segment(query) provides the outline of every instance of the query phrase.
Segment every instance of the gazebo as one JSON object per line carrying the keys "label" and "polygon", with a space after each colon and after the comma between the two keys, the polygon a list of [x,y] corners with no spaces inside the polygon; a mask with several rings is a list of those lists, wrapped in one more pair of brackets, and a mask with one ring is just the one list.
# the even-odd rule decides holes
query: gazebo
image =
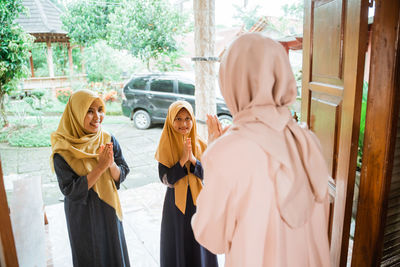
{"label": "gazebo", "polygon": [[[28,33],[35,37],[35,43],[46,43],[47,47],[47,60],[49,72],[49,77],[35,77],[34,68],[34,60],[31,55],[30,60],[31,78],[24,81],[24,90],[40,88],[46,88],[65,87],[69,85],[69,80],[67,76],[55,77],[54,73],[53,56],[51,44],[54,43],[62,43],[68,48],[68,57],[70,73],[71,77],[73,73],[72,47],[69,41],[69,38],[66,31],[62,29],[62,23],[60,18],[63,12],[49,0],[23,0],[23,6],[28,9],[28,15],[21,15],[17,21],[24,29]],[[74,78],[81,78],[85,75],[75,75]],[[84,70],[84,66],[82,64],[82,70]],[[83,49],[81,46],[81,53]]]}

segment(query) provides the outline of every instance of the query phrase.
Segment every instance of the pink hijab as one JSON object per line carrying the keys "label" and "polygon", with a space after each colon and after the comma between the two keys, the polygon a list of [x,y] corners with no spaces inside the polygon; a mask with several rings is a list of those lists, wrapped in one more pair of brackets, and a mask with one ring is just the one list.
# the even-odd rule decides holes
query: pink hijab
{"label": "pink hijab", "polygon": [[320,148],[319,141],[311,131],[304,127],[299,126],[292,118],[288,106],[296,100],[296,84],[286,52],[280,44],[259,34],[252,33],[243,35],[236,39],[225,53],[220,66],[219,76],[221,91],[226,103],[234,118],[233,130],[240,130],[239,132],[252,140],[262,148],[264,152],[278,161],[280,166],[274,175],[274,180],[276,196],[281,218],[292,228],[300,227],[306,223],[310,217],[316,202],[322,202],[327,198],[328,170]]}

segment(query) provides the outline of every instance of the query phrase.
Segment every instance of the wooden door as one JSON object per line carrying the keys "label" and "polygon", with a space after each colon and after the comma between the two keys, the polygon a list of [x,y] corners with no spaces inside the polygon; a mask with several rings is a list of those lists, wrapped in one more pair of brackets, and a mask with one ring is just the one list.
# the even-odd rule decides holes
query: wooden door
{"label": "wooden door", "polygon": [[303,54],[302,112],[301,119],[305,121],[320,139],[325,157],[334,182],[335,190],[335,197],[331,205],[329,234],[330,238],[331,260],[332,266],[346,266],[349,236],[358,144],[360,112],[364,66],[367,39],[368,13],[368,0],[305,0]]}
{"label": "wooden door", "polygon": [[1,162],[0,158],[0,226],[1,224],[0,231],[0,266],[3,266],[3,264],[8,267],[18,266],[18,262],[14,240],[9,212],[5,190],[2,171]]}

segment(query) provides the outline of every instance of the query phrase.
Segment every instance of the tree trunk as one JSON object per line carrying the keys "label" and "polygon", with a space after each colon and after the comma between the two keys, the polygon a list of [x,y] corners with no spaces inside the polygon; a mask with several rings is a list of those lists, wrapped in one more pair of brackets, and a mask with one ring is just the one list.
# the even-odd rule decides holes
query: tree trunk
{"label": "tree trunk", "polygon": [[80,52],[82,60],[81,61],[81,73],[85,74],[86,72],[85,68],[84,53],[84,47],[82,46],[80,46]]}
{"label": "tree trunk", "polygon": [[148,71],[151,72],[150,65],[150,58],[147,58],[146,61],[146,66]]}
{"label": "tree trunk", "polygon": [[0,115],[3,122],[3,127],[5,127],[9,126],[9,121],[8,121],[5,109],[4,100],[5,92],[1,90],[1,86],[0,89]]}
{"label": "tree trunk", "polygon": [[[195,44],[195,54],[197,58],[204,57],[201,61],[195,61],[195,81],[196,85],[195,94],[196,118],[200,121],[206,121],[206,114],[216,114],[216,100],[215,87],[216,83],[215,62],[213,61],[207,61],[207,58],[214,57],[215,37],[215,0],[193,0],[193,6],[195,22],[195,36],[194,40]],[[198,126],[198,134],[205,139],[207,139],[207,128],[205,124],[199,123]]]}

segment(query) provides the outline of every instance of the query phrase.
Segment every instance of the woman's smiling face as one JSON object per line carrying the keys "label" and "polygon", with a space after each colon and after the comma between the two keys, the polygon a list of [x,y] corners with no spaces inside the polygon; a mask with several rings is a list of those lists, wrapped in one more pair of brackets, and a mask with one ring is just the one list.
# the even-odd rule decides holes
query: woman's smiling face
{"label": "woman's smiling face", "polygon": [[100,124],[101,124],[104,118],[104,108],[102,103],[99,99],[95,99],[92,103],[88,110],[84,119],[84,129],[89,133],[94,133],[98,132],[100,128]]}
{"label": "woman's smiling face", "polygon": [[182,108],[177,114],[174,120],[173,125],[174,130],[183,135],[188,135],[190,132],[193,126],[193,124],[191,116],[189,112],[184,108]]}

